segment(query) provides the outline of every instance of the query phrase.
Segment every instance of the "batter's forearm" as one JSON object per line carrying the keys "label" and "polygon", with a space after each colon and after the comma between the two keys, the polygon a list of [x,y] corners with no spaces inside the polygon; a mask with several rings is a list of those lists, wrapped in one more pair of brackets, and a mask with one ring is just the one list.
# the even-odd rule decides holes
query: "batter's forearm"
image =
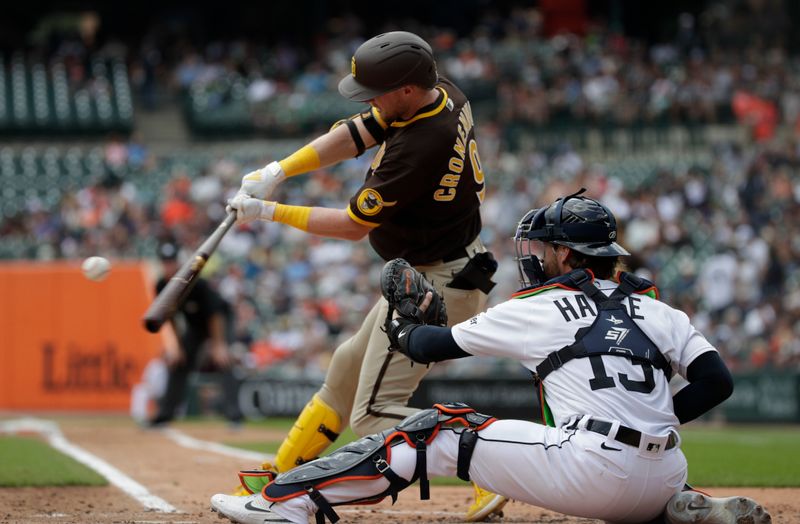
{"label": "batter's forearm", "polygon": [[274,210],[268,219],[277,222],[283,223],[313,234],[334,238],[349,240],[358,240],[362,238],[370,231],[371,227],[360,224],[351,219],[346,210],[329,208],[288,205],[270,202],[269,205],[274,206]]}
{"label": "batter's forearm", "polygon": [[317,138],[311,142],[311,146],[318,152],[320,160],[320,165],[323,167],[335,164],[344,160],[352,158],[356,155],[357,150],[355,145],[346,126],[338,126],[327,133]]}
{"label": "batter's forearm", "polygon": [[[287,177],[311,171],[318,168],[333,165],[356,156],[358,149],[349,130],[347,125],[339,125],[323,135],[317,138],[294,154],[279,162]],[[377,142],[366,129],[361,118],[358,117],[352,120],[366,148],[373,147]]]}
{"label": "batter's forearm", "polygon": [[368,234],[372,228],[355,222],[350,217],[345,209],[337,209],[317,207],[312,207],[308,222],[308,232],[326,237],[343,239],[356,241],[361,239]]}

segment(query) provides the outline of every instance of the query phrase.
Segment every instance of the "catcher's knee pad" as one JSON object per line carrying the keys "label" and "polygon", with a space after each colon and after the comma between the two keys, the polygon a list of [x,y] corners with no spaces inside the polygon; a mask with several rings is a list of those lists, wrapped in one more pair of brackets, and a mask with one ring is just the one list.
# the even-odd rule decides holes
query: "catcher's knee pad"
{"label": "catcher's knee pad", "polygon": [[[326,516],[331,522],[337,522],[338,516],[333,509],[334,505],[375,503],[390,495],[395,502],[397,493],[416,481],[420,480],[420,495],[422,499],[429,499],[429,489],[426,454],[427,447],[436,437],[442,425],[465,425],[459,444],[459,473],[462,468],[462,449],[468,449],[465,458],[467,471],[475,440],[465,440],[463,434],[472,434],[497,420],[492,417],[480,414],[464,403],[449,404],[436,404],[434,408],[421,411],[406,418],[393,429],[362,438],[335,451],[327,456],[299,466],[281,475],[264,487],[262,494],[268,501],[278,502],[308,494],[318,507],[317,521],[322,522]],[[350,480],[373,480],[382,477],[387,478],[390,486],[382,492],[334,504],[329,503],[319,490],[332,484]],[[396,474],[390,466],[391,446],[403,440],[416,450],[416,466],[411,479],[407,480]]]}
{"label": "catcher's knee pad", "polygon": [[282,443],[275,457],[275,466],[279,472],[284,472],[315,458],[333,442],[337,439],[341,430],[341,416],[320,398],[319,394],[315,394],[298,417],[289,433]]}

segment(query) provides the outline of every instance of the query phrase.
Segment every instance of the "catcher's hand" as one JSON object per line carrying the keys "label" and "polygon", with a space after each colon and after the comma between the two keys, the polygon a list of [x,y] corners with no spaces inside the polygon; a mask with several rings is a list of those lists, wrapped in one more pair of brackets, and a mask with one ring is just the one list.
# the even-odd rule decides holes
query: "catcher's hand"
{"label": "catcher's hand", "polygon": [[[390,350],[400,350],[405,353],[402,342],[406,341],[407,337],[401,336],[408,334],[407,328],[421,324],[444,326],[447,322],[447,316],[444,301],[433,286],[416,270],[406,261],[400,257],[386,263],[381,274],[381,290],[383,295],[389,303],[389,309],[385,324],[385,330],[391,342]],[[398,318],[394,319],[394,311],[398,312]]]}

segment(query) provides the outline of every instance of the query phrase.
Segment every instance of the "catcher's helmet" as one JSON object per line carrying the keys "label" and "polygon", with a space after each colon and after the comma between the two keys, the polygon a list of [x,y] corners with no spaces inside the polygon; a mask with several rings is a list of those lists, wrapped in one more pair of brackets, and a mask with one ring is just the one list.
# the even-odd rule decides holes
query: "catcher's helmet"
{"label": "catcher's helmet", "polygon": [[433,89],[438,77],[436,66],[430,45],[417,35],[403,31],[393,31],[376,36],[365,42],[356,50],[351,62],[351,74],[341,80],[338,87],[340,94],[354,101],[363,102],[394,90],[408,84],[414,84]]}
{"label": "catcher's helmet", "polygon": [[590,256],[604,257],[625,256],[631,254],[616,242],[617,234],[616,220],[610,210],[597,201],[580,195],[585,192],[584,187],[577,192],[557,200],[549,206],[532,210],[526,213],[518,224],[515,236],[517,258],[523,285],[538,285],[545,277],[537,256],[532,254],[529,241],[536,240],[565,246],[575,251]]}

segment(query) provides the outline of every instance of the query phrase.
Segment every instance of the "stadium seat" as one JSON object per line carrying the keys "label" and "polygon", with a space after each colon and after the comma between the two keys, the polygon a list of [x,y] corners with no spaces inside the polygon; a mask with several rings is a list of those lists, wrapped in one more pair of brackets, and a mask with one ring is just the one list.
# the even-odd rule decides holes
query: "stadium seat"
{"label": "stadium seat", "polygon": [[14,124],[14,128],[22,130],[29,128],[32,118],[30,108],[27,72],[25,64],[21,53],[15,53],[12,58],[11,69],[12,112]]}
{"label": "stadium seat", "polygon": [[0,55],[0,130],[8,129],[11,123],[10,112],[11,114],[9,102],[10,98],[8,83],[8,77],[6,73],[6,65],[4,56]]}
{"label": "stadium seat", "polygon": [[133,107],[127,70],[123,61],[94,57],[90,59],[91,66],[86,79],[78,84],[71,85],[64,61],[55,57],[49,64],[26,59],[22,52],[15,52],[11,57],[8,68],[4,57],[0,57],[0,132],[10,132],[51,135],[55,133],[86,133],[101,134],[113,131],[130,132],[133,124]]}

